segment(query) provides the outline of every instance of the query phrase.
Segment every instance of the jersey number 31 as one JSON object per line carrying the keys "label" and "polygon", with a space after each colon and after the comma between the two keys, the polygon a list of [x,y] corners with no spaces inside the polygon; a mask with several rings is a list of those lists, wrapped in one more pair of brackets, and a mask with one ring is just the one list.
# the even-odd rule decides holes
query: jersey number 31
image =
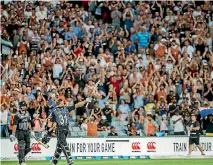
{"label": "jersey number 31", "polygon": [[62,115],[59,115],[60,123],[62,125],[67,124],[67,119],[68,121],[66,114]]}

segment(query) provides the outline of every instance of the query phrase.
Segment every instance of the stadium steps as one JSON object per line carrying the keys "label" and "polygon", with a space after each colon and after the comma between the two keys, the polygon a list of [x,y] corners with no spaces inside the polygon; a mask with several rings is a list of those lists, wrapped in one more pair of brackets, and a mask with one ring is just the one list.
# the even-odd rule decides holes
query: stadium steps
{"label": "stadium steps", "polygon": [[76,126],[76,122],[70,121],[69,122],[69,126],[72,127]]}
{"label": "stadium steps", "polygon": [[87,132],[82,131],[81,132],[77,132],[78,136],[83,137],[87,136],[86,133]]}
{"label": "stadium steps", "polygon": [[74,137],[78,137],[79,136],[77,132],[71,132],[71,136]]}
{"label": "stadium steps", "polygon": [[80,132],[80,130],[81,132],[80,127],[75,126],[73,127],[72,128],[73,132]]}
{"label": "stadium steps", "polygon": [[98,136],[103,137],[104,137],[108,136],[108,132],[106,131],[98,131]]}

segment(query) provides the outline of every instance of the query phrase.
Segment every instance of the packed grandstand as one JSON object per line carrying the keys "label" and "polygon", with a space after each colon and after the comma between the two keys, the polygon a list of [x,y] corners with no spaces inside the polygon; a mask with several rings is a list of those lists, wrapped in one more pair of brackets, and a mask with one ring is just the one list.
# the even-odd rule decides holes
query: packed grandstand
{"label": "packed grandstand", "polygon": [[68,1],[64,0],[44,1],[6,1],[1,1],[1,78],[0,83],[1,137],[9,137],[14,127],[13,117],[19,109],[19,103],[25,100],[32,120],[33,129],[39,138],[45,129],[51,129],[51,135],[55,137],[55,127],[51,120],[51,112],[55,110],[57,100],[61,98],[68,109],[74,105],[78,105],[73,111],[70,120],[70,135],[79,137],[88,136],[156,136],[183,135],[187,134],[186,126],[190,120],[190,114],[196,114],[202,128],[200,133],[208,136],[213,134],[213,58],[212,47],[213,27],[212,2],[208,1],[103,1]]}

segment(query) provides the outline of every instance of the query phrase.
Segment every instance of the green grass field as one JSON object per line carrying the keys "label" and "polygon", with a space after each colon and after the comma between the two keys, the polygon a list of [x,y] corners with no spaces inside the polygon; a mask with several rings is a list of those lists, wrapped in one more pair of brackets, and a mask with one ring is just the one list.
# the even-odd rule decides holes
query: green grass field
{"label": "green grass field", "polygon": [[[213,165],[213,159],[159,159],[161,160],[153,159],[148,160],[144,159],[136,160],[132,159],[134,160],[76,160],[74,164],[75,165]],[[48,161],[26,161],[27,165],[50,165],[50,162]],[[4,161],[6,162],[1,162],[1,165],[18,165],[18,162],[12,161]],[[59,162],[58,165],[67,165],[65,161],[63,160]]]}

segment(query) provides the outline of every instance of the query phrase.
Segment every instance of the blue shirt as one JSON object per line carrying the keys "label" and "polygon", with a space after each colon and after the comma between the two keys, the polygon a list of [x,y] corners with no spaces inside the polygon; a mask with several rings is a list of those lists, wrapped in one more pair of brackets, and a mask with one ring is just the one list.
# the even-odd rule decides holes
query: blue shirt
{"label": "blue shirt", "polygon": [[107,96],[106,98],[102,99],[103,100],[97,99],[99,107],[102,109],[106,108],[105,107],[105,104],[108,100]]}
{"label": "blue shirt", "polygon": [[139,96],[135,96],[134,99],[134,108],[138,109],[139,108],[144,106],[144,96],[140,95]]}
{"label": "blue shirt", "polygon": [[137,34],[133,34],[130,36],[130,40],[133,42],[131,43],[135,43],[135,40],[137,40]]}
{"label": "blue shirt", "polygon": [[126,26],[126,28],[129,32],[130,30],[130,28],[133,27],[133,21],[132,21],[129,19],[125,19],[124,23]]}
{"label": "blue shirt", "polygon": [[65,40],[71,40],[74,35],[74,33],[72,32],[65,32],[64,35]]}
{"label": "blue shirt", "polygon": [[51,106],[52,104],[52,108],[49,109],[49,113],[53,112],[56,108],[56,105],[54,101],[50,99],[48,102],[48,105]]}
{"label": "blue shirt", "polygon": [[72,29],[73,27],[73,32],[77,37],[78,34],[81,30],[81,28],[79,27],[73,26]]}
{"label": "blue shirt", "polygon": [[62,33],[64,29],[62,26],[62,28],[58,27],[57,30],[59,33]]}
{"label": "blue shirt", "polygon": [[137,33],[138,45],[141,47],[147,48],[148,46],[149,41],[150,37],[150,36],[148,32],[139,32]]}
{"label": "blue shirt", "polygon": [[32,94],[27,95],[29,94],[24,95],[30,100],[34,100],[35,98],[36,97]]}
{"label": "blue shirt", "polygon": [[122,113],[127,115],[129,114],[127,113],[131,111],[129,106],[130,105],[126,104],[123,106],[121,103],[118,108],[118,110],[122,112]]}
{"label": "blue shirt", "polygon": [[84,35],[83,31],[79,31],[79,32],[77,36],[79,40],[82,40],[83,39],[83,35]]}
{"label": "blue shirt", "polygon": [[130,45],[132,46],[126,46],[125,49],[124,49],[126,53],[133,53],[136,49],[136,48],[135,44]]}
{"label": "blue shirt", "polygon": [[52,41],[52,39],[51,35],[44,35],[44,40],[50,42]]}
{"label": "blue shirt", "polygon": [[134,122],[136,129],[138,130],[142,129],[141,125],[142,124],[138,122]]}

